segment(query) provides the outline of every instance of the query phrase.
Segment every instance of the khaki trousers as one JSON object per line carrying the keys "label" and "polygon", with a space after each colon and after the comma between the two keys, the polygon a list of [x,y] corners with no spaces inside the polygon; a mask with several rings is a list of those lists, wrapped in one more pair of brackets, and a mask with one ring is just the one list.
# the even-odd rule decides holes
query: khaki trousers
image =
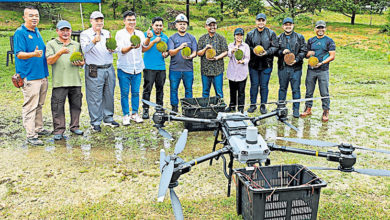
{"label": "khaki trousers", "polygon": [[22,110],[23,125],[26,130],[27,138],[37,138],[38,134],[37,133],[43,130],[43,126],[42,107],[44,104],[47,92],[48,86],[48,82],[46,76],[45,78],[36,80],[32,80],[28,81],[25,77],[24,81],[24,85],[22,89],[24,97],[23,109]]}

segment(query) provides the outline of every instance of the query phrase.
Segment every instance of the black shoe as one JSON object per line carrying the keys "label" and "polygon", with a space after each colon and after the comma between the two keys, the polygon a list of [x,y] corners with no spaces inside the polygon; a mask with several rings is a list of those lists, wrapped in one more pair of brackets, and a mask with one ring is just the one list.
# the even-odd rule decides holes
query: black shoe
{"label": "black shoe", "polygon": [[47,131],[49,130],[44,129],[38,132],[38,136],[47,136],[51,134],[51,132]]}
{"label": "black shoe", "polygon": [[267,112],[267,110],[265,104],[261,104],[260,109],[261,114],[266,114]]}
{"label": "black shoe", "polygon": [[83,135],[84,132],[81,130],[79,129],[75,129],[77,130],[71,130],[71,132],[77,135]]}
{"label": "black shoe", "polygon": [[95,132],[101,132],[101,128],[100,125],[92,125],[91,127],[94,133]]}
{"label": "black shoe", "polygon": [[54,140],[57,141],[62,140],[63,139],[63,135],[61,134],[55,134],[53,137]]}
{"label": "black shoe", "polygon": [[251,105],[249,109],[248,110],[249,113],[253,113],[257,108],[256,105]]}
{"label": "black shoe", "polygon": [[244,113],[244,109],[245,108],[241,107],[237,109],[239,110],[238,111],[242,113]]}
{"label": "black shoe", "polygon": [[225,112],[229,113],[230,112],[234,112],[235,111],[235,107],[230,107],[230,106],[226,108],[225,111]]}
{"label": "black shoe", "polygon": [[173,113],[171,112],[174,116],[175,115],[178,113],[178,106],[172,106],[172,109]]}
{"label": "black shoe", "polygon": [[103,120],[103,125],[113,127],[119,127],[120,126],[119,123],[115,122],[117,121],[105,122]]}
{"label": "black shoe", "polygon": [[142,119],[149,119],[149,109],[145,109],[147,108],[143,109]]}
{"label": "black shoe", "polygon": [[27,138],[27,143],[31,145],[37,146],[41,146],[45,144],[40,140],[37,138]]}
{"label": "black shoe", "polygon": [[295,118],[299,118],[300,116],[299,109],[293,109],[293,117]]}

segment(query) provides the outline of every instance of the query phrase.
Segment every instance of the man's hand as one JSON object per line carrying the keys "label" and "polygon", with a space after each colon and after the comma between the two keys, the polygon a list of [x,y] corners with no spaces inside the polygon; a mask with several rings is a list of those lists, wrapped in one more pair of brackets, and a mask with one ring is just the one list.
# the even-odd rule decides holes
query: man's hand
{"label": "man's hand", "polygon": [[95,38],[91,41],[95,44],[101,40],[101,37],[100,32],[97,32]]}
{"label": "man's hand", "polygon": [[262,57],[268,54],[267,53],[264,49],[264,52],[259,54],[256,54],[257,56]]}
{"label": "man's hand", "polygon": [[285,55],[291,52],[289,49],[284,49],[282,53],[284,54],[282,55]]}
{"label": "man's hand", "polygon": [[162,54],[163,58],[164,58],[168,57],[169,53],[167,52],[162,52]]}
{"label": "man's hand", "polygon": [[212,48],[212,45],[208,44],[207,44],[204,49],[205,50]]}
{"label": "man's hand", "polygon": [[34,55],[33,57],[42,57],[43,53],[43,51],[38,49],[38,46],[36,46],[36,48],[34,52],[33,51]]}
{"label": "man's hand", "polygon": [[185,43],[187,42],[183,43],[177,48],[182,49],[186,47],[187,47],[187,43]]}
{"label": "man's hand", "polygon": [[83,66],[85,63],[84,59],[83,61],[75,61],[71,63],[72,65],[77,66]]}
{"label": "man's hand", "polygon": [[157,37],[152,41],[155,43],[157,43],[161,41],[161,37]]}
{"label": "man's hand", "polygon": [[59,51],[60,56],[61,55],[70,53],[69,49],[67,47],[63,46]]}
{"label": "man's hand", "polygon": [[291,64],[287,64],[287,65],[292,66],[296,63],[296,60],[294,60]]}
{"label": "man's hand", "polygon": [[321,62],[318,63],[318,64],[313,67],[314,68],[318,68],[324,64]]}
{"label": "man's hand", "polygon": [[150,28],[150,26],[147,31],[147,36],[148,38],[152,38],[153,37],[153,33]]}
{"label": "man's hand", "polygon": [[308,51],[307,55],[308,57],[313,56],[315,55],[315,51]]}

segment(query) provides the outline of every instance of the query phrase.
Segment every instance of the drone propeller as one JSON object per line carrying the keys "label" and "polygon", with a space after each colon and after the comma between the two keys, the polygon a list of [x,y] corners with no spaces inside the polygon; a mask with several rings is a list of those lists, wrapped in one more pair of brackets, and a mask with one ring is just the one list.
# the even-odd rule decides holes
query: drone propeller
{"label": "drone propeller", "polygon": [[[390,172],[389,170],[385,170],[369,169],[353,169],[352,172],[355,172],[362,174],[373,176],[390,176]],[[309,169],[314,170],[335,170],[344,171],[336,168],[318,167],[308,167]],[[352,171],[345,171],[347,172],[351,172]]]}
{"label": "drone propeller", "polygon": [[173,188],[170,188],[170,193],[171,203],[174,214],[176,220],[184,220],[182,207],[180,201]]}
{"label": "drone propeller", "polygon": [[166,156],[164,151],[163,148],[160,152],[160,171],[162,172],[160,182],[158,194],[158,201],[161,202],[163,201],[167,190],[171,182],[172,177],[174,169],[174,165],[177,158],[177,155],[180,153],[184,150],[188,135],[188,131],[189,130],[185,129],[177,142],[175,146],[174,155],[170,156]]}
{"label": "drone propeller", "polygon": [[[293,138],[277,137],[277,139],[280,139],[286,141],[293,142],[301,144],[316,146],[321,147],[337,147],[340,145],[335,143],[330,142],[315,140],[301,139],[297,138]],[[371,151],[383,153],[390,154],[390,151],[381,149],[378,149],[366,148],[358,146],[352,145],[353,148],[361,150]]]}
{"label": "drone propeller", "polygon": [[173,138],[170,133],[166,131],[166,130],[162,128],[158,128],[158,130],[159,134],[165,138],[170,139],[168,140],[173,140]]}
{"label": "drone propeller", "polygon": [[282,122],[297,132],[299,132],[299,129],[295,127],[295,126],[291,124],[286,121],[282,121]]}
{"label": "drone propeller", "polygon": [[177,114],[178,114],[178,113],[166,108],[162,108],[164,107],[160,105],[149,101],[144,99],[142,99],[142,103],[143,102],[146,104],[155,108],[159,107],[163,109],[163,110],[169,112],[167,113]]}

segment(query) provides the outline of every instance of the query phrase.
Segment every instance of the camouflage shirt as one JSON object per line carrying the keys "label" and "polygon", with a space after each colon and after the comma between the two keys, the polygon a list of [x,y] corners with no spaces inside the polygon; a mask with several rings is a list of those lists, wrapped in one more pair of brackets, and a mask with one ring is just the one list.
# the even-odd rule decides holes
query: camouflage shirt
{"label": "camouflage shirt", "polygon": [[[217,32],[212,38],[208,33],[201,36],[198,41],[198,51],[201,50],[205,48],[207,44],[211,44],[216,51],[216,56],[217,56],[224,52],[228,51],[228,46],[225,38],[219,34]],[[202,56],[201,57],[201,74],[207,76],[216,76],[224,72],[224,63],[223,59],[222,59],[215,61],[211,61],[207,59],[205,55],[204,55]]]}

